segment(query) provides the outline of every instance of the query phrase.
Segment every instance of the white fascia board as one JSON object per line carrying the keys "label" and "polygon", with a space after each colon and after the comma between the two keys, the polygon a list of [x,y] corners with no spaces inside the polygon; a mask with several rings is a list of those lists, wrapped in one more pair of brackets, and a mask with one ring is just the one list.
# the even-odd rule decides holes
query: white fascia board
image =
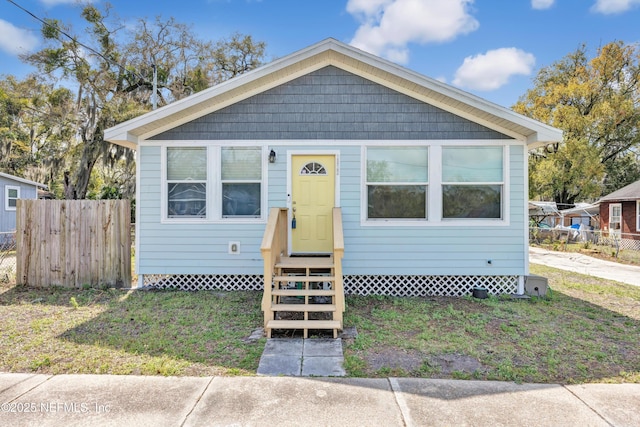
{"label": "white fascia board", "polygon": [[105,140],[118,145],[135,150],[136,150],[138,146],[139,138],[123,129],[118,126],[105,130],[104,137]]}
{"label": "white fascia board", "polygon": [[12,175],[0,172],[0,177],[4,177],[4,178],[18,182],[23,184],[30,185],[42,188],[47,188],[47,185],[33,181],[22,178]]}

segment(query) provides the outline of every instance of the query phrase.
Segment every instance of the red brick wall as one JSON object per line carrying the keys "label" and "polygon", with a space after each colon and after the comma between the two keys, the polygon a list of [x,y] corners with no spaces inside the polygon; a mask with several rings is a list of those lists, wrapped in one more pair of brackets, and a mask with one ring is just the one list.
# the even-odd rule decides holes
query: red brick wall
{"label": "red brick wall", "polygon": [[623,218],[622,231],[624,233],[638,234],[637,225],[637,215],[636,211],[637,205],[636,201],[629,202],[622,202],[622,214]]}

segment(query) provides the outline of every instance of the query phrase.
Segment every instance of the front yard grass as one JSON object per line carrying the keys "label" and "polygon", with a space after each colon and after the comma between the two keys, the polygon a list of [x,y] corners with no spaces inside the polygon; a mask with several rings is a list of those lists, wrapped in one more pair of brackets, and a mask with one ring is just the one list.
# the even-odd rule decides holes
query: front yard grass
{"label": "front yard grass", "polygon": [[615,382],[640,382],[640,288],[532,264],[530,272],[547,277],[552,290],[549,298],[524,300],[497,297],[481,300],[470,298],[415,298],[351,297],[349,301],[344,324],[356,326],[360,335],[347,346],[345,353],[347,368],[351,375],[372,377],[387,376],[500,380],[548,383]]}
{"label": "front yard grass", "polygon": [[238,375],[255,374],[264,344],[245,342],[252,330],[261,323],[260,296],[257,292],[205,292],[96,290],[40,289],[2,285],[0,301],[0,371],[15,372],[107,374],[168,375]]}
{"label": "front yard grass", "polygon": [[[500,380],[549,383],[614,382],[640,382],[640,288],[532,264],[530,272],[548,277],[552,292],[548,299],[515,300],[496,296],[482,301],[471,298],[408,298],[348,296],[345,326],[356,326],[359,336],[344,341],[345,366],[350,376],[384,377],[389,376]],[[42,289],[24,288],[0,283],[0,372],[137,374],[146,375],[254,375],[266,340],[248,341],[247,337],[262,323],[259,292],[203,292]]]}

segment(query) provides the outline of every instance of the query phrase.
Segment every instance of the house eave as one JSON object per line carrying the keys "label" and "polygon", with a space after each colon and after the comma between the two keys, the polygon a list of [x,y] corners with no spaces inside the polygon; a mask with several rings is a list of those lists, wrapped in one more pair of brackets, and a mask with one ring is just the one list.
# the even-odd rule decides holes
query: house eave
{"label": "house eave", "polygon": [[48,188],[47,185],[33,181],[22,178],[12,175],[0,172],[0,177],[1,177],[18,182],[24,184],[46,189]]}
{"label": "house eave", "polygon": [[542,126],[539,131],[533,133],[527,136],[527,145],[529,150],[531,150],[542,147],[547,145],[561,142],[563,137],[563,132],[560,130],[543,124],[539,124]]}
{"label": "house eave", "polygon": [[130,122],[124,122],[122,124],[109,129],[105,130],[104,139],[112,143],[128,148],[135,150],[137,149],[139,141],[139,137],[130,132],[126,130],[127,127],[122,125],[125,125]]}

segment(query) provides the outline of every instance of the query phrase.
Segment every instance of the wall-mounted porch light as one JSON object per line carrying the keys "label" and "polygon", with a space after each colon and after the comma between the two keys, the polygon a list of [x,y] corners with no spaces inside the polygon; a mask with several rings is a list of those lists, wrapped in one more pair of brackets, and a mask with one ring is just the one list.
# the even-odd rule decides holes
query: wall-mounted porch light
{"label": "wall-mounted porch light", "polygon": [[269,154],[268,161],[269,159],[269,163],[275,163],[276,157],[276,152],[272,149]]}

